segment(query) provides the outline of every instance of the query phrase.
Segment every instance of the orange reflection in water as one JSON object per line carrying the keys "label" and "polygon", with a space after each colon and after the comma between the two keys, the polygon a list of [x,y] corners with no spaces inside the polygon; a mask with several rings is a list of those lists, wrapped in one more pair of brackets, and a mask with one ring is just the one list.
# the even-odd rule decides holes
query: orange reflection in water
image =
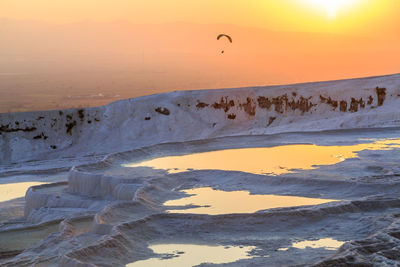
{"label": "orange reflection in water", "polygon": [[304,241],[293,243],[293,245],[292,245],[294,248],[305,249],[309,247],[310,248],[323,248],[329,250],[336,250],[346,242],[344,242],[338,241],[331,238],[323,238],[325,239],[321,239],[312,241]]}
{"label": "orange reflection in water", "polygon": [[23,183],[22,183],[0,184],[0,202],[2,202],[18,198],[24,197],[29,187],[43,184],[43,182],[25,182]]}
{"label": "orange reflection in water", "polygon": [[[340,248],[345,242],[335,240],[331,238],[323,238],[325,239],[311,240],[301,241],[293,243],[291,247],[301,249],[312,248],[314,249],[321,248],[328,250],[336,250]],[[280,248],[279,251],[286,251],[290,248]]]}
{"label": "orange reflection in water", "polygon": [[191,205],[202,206],[202,207],[183,209],[172,209],[167,211],[171,213],[185,213],[204,214],[215,215],[237,213],[253,213],[260,210],[276,208],[312,205],[316,205],[336,201],[338,200],[299,197],[293,196],[267,195],[252,195],[247,191],[237,191],[229,192],[217,190],[206,187],[186,190],[182,191],[193,196],[180,199],[167,201],[163,204],[166,206],[182,206]]}
{"label": "orange reflection in water", "polygon": [[222,264],[235,262],[239,260],[253,258],[248,253],[257,247],[234,247],[197,245],[187,244],[160,244],[158,245],[153,245],[149,247],[154,253],[161,254],[167,254],[172,256],[165,258],[152,258],[145,260],[139,261],[126,265],[128,267],[145,267],[149,266],[172,267],[178,266],[185,267],[196,266],[203,263]]}
{"label": "orange reflection in water", "polygon": [[348,159],[357,157],[357,152],[364,150],[387,150],[395,148],[400,148],[400,139],[390,140],[377,141],[373,143],[361,144],[349,146],[328,146],[306,145],[290,145],[262,148],[251,148],[235,149],[216,151],[177,156],[164,157],[138,163],[130,164],[124,164],[125,167],[151,167],[157,169],[165,169],[172,173],[184,172],[190,169],[199,170],[207,170],[214,169],[218,170],[239,171],[258,174],[269,174],[278,175],[287,173],[291,173],[293,169],[299,169],[306,170],[315,169],[317,165],[332,165]]}

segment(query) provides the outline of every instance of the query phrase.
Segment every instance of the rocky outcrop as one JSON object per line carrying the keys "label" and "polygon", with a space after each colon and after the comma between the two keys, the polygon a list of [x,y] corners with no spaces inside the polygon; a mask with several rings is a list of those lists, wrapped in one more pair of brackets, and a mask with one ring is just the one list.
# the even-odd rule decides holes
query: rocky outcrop
{"label": "rocky outcrop", "polygon": [[400,114],[397,108],[400,104],[400,75],[393,76],[281,86],[178,92],[148,96],[115,102],[106,106],[93,108],[21,113],[0,114],[0,166],[23,161],[47,159],[69,156],[80,156],[119,152],[159,143],[183,141],[243,134],[269,134],[281,132],[358,128],[369,127],[400,126]]}

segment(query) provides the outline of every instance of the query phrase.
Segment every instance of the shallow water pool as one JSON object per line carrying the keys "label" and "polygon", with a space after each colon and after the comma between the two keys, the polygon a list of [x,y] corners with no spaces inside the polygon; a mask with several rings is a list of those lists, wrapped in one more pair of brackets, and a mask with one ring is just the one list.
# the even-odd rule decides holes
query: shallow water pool
{"label": "shallow water pool", "polygon": [[223,150],[191,154],[180,156],[172,156],[162,157],[140,162],[123,164],[124,167],[150,167],[156,169],[162,169],[166,170],[170,173],[175,173],[184,172],[190,170],[215,170],[238,171],[259,174],[281,175],[282,174],[295,172],[295,170],[309,170],[317,168],[320,165],[333,165],[348,159],[358,157],[358,152],[365,150],[388,150],[400,148],[400,139],[387,139],[373,142],[367,142],[362,144],[343,146],[322,146],[310,144],[277,146],[273,147],[244,148]]}
{"label": "shallow water pool", "polygon": [[133,263],[126,265],[128,267],[143,267],[147,266],[162,267],[189,267],[198,265],[203,263],[222,264],[235,262],[239,260],[252,258],[252,256],[248,253],[257,247],[221,246],[212,246],[188,244],[160,244],[156,245],[153,245],[149,247],[155,254],[162,254],[157,258],[152,258],[145,260],[137,261]]}
{"label": "shallow water pool", "polygon": [[[181,191],[191,196],[175,200],[171,200],[164,203],[165,206],[175,206],[174,208],[167,211],[171,213],[187,213],[202,214],[215,215],[237,213],[253,213],[261,210],[277,208],[312,205],[317,205],[332,202],[338,200],[299,197],[295,196],[269,195],[253,195],[246,191],[237,191],[227,192],[206,187],[204,188],[200,188],[185,190]],[[199,207],[189,208],[183,208],[188,205],[200,206]],[[177,209],[176,206],[180,206],[184,209]]]}
{"label": "shallow water pool", "polygon": [[24,197],[28,188],[39,185],[46,184],[42,182],[24,182],[22,183],[18,183],[0,184],[0,202],[3,202],[18,198]]}

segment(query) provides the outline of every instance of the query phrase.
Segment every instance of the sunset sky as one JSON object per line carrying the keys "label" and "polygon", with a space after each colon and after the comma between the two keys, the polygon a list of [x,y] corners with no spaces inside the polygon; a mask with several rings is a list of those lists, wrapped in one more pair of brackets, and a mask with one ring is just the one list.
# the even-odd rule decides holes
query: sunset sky
{"label": "sunset sky", "polygon": [[398,14],[400,6],[400,1],[394,0],[262,0],[197,0],[193,1],[181,0],[84,0],[0,0],[0,17],[15,19],[28,19],[49,21],[59,23],[74,22],[84,20],[106,21],[121,20],[126,20],[136,23],[154,23],[175,22],[179,21],[201,23],[224,23],[255,27],[261,27],[275,30],[298,31],[343,32],[355,34],[367,34],[373,31],[384,31],[388,33],[395,33],[398,29],[400,20]]}
{"label": "sunset sky", "polygon": [[[10,88],[25,95],[39,90],[61,98],[63,104],[67,95],[86,94],[101,94],[120,95],[124,98],[167,91],[280,84],[350,78],[400,73],[400,0],[161,0],[0,0],[0,96],[6,103]],[[216,36],[221,33],[230,34],[234,41],[231,45],[224,40],[217,41]],[[9,74],[32,75],[15,80]],[[14,110],[25,110],[16,101]],[[12,99],[20,99],[20,95]]]}

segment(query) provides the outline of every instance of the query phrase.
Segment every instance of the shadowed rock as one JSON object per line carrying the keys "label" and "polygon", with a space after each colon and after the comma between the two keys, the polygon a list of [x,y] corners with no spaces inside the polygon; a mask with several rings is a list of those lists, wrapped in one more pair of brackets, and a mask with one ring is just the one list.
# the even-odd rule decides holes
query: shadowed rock
{"label": "shadowed rock", "polygon": [[166,108],[163,108],[159,107],[155,109],[155,111],[163,115],[167,115],[166,116],[170,115],[170,111]]}
{"label": "shadowed rock", "polygon": [[374,100],[372,96],[369,96],[367,104],[370,105],[372,105],[373,101]]}
{"label": "shadowed rock", "polygon": [[276,117],[271,117],[270,116],[269,121],[267,126],[270,126],[276,119]]}
{"label": "shadowed rock", "polygon": [[259,96],[257,100],[258,102],[259,107],[263,109],[270,109],[272,104],[272,103],[268,98],[261,96]]}
{"label": "shadowed rock", "polygon": [[[310,111],[310,109],[316,104],[313,104],[310,100],[310,98],[305,98],[302,96],[297,100],[294,98],[291,101],[285,93],[284,95],[278,97],[272,98],[270,101],[267,97],[259,96],[257,100],[260,108],[265,109],[270,109],[272,105],[274,105],[275,111],[279,113],[283,113],[283,112],[288,110],[288,108],[292,109],[293,111],[296,110],[300,110],[302,113]],[[321,96],[320,97],[322,101],[326,101],[326,98],[325,98]],[[292,94],[293,97],[297,97],[297,93],[296,95]]]}
{"label": "shadowed rock", "polygon": [[330,97],[327,98],[320,95],[320,97],[321,103],[325,103],[333,107],[334,109],[335,110],[338,106],[338,101],[330,99],[332,98]]}
{"label": "shadowed rock", "polygon": [[378,106],[382,106],[384,103],[386,96],[386,88],[382,88],[376,87],[376,91],[378,99]]}
{"label": "shadowed rock", "polygon": [[342,100],[341,102],[340,100],[340,111],[342,112],[346,112],[347,110],[347,105],[348,105],[346,101]]}
{"label": "shadowed rock", "polygon": [[200,109],[210,106],[209,105],[209,104],[202,102],[197,102],[199,103],[195,106]]}
{"label": "shadowed rock", "polygon": [[65,124],[66,129],[66,133],[69,133],[67,134],[72,135],[72,131],[73,127],[75,127],[77,124],[77,122],[75,121],[71,122],[69,122]]}
{"label": "shadowed rock", "polygon": [[223,98],[222,96],[221,99],[219,103],[216,102],[211,106],[215,109],[222,109],[225,111],[223,112],[227,112],[231,109],[230,108],[235,106],[235,104],[233,100],[228,100],[228,97]]}
{"label": "shadowed rock", "polygon": [[41,134],[34,137],[32,138],[35,139],[42,139],[43,137],[44,140],[48,139],[48,135],[47,137],[43,132]]}
{"label": "shadowed rock", "polygon": [[338,101],[334,100],[333,100],[329,97],[327,101],[327,104],[332,106],[334,109],[335,110],[338,106]]}
{"label": "shadowed rock", "polygon": [[272,99],[272,103],[274,104],[275,110],[275,111],[279,113],[283,113],[284,109],[287,109],[288,103],[288,98],[286,94]]}
{"label": "shadowed rock", "polygon": [[293,99],[290,103],[289,101],[288,106],[293,110],[299,109],[302,113],[309,112],[312,107],[316,105],[312,103],[312,102],[305,98],[301,96],[299,100],[297,101],[296,101]]}
{"label": "shadowed rock", "polygon": [[83,109],[79,109],[81,110],[78,110],[78,117],[79,117],[81,121],[83,121],[85,116],[84,114],[84,110]]}
{"label": "shadowed rock", "polygon": [[349,111],[352,112],[356,112],[360,109],[358,108],[365,108],[365,103],[362,98],[359,100],[354,99],[356,98],[352,98],[351,101]]}
{"label": "shadowed rock", "polygon": [[14,132],[22,131],[23,132],[31,132],[37,130],[37,128],[35,127],[16,128],[10,128],[10,126],[8,125],[1,125],[0,128],[0,133],[3,132],[9,133]]}
{"label": "shadowed rock", "polygon": [[248,97],[246,103],[240,104],[240,108],[241,106],[247,114],[251,116],[255,116],[256,114],[256,104],[253,100]]}
{"label": "shadowed rock", "polygon": [[236,117],[236,115],[234,114],[229,114],[228,117],[228,119],[234,120]]}

